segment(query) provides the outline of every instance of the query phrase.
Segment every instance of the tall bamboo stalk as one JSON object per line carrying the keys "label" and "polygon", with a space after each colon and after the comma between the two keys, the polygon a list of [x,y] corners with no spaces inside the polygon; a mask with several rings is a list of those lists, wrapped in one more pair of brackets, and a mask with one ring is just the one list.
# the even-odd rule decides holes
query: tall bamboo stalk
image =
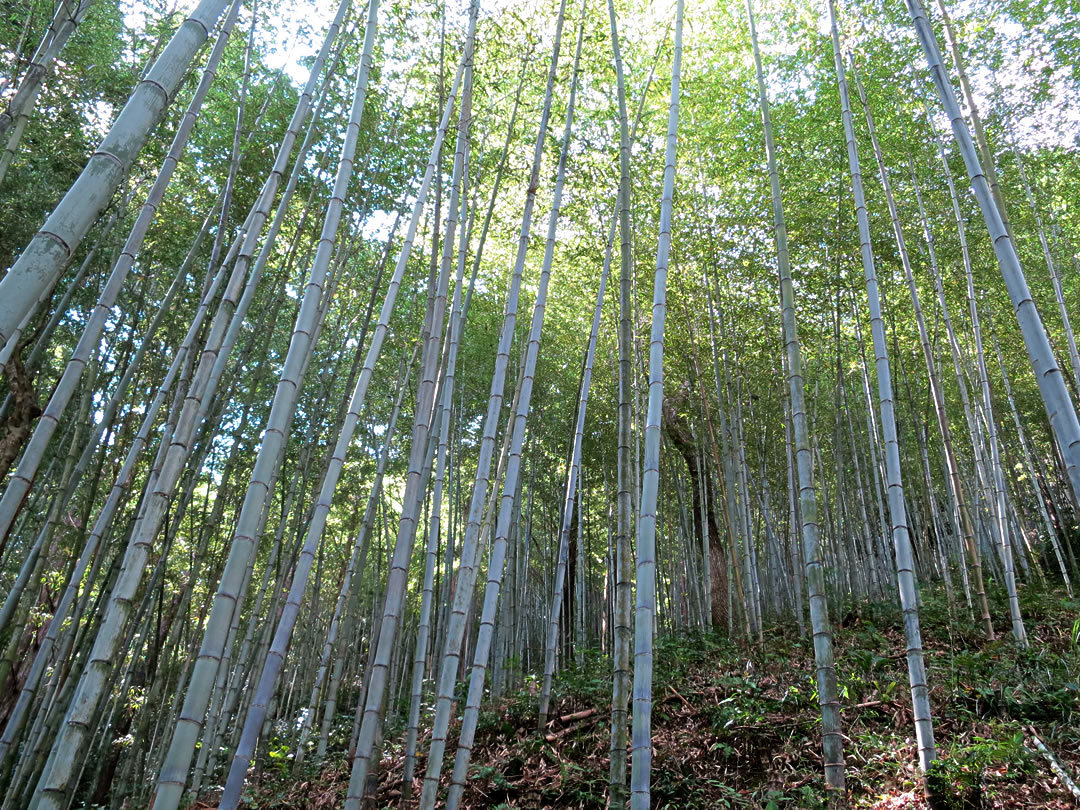
{"label": "tall bamboo stalk", "polygon": [[[518,309],[521,283],[531,229],[533,209],[540,180],[541,160],[545,144],[562,35],[566,0],[560,0],[543,106],[534,147],[531,171],[524,204],[517,250],[506,301],[504,318],[498,345],[481,439],[473,490],[461,545],[461,554],[451,610],[448,615],[437,685],[436,713],[433,721],[427,767],[420,803],[421,808],[434,808],[452,710],[452,703],[465,634],[467,615],[470,611],[476,577],[476,564],[487,495],[496,432],[503,401],[507,369]],[[505,437],[508,441],[512,435],[508,430]]]}
{"label": "tall bamboo stalk", "polygon": [[[581,485],[579,479],[582,461],[582,441],[596,347],[606,286],[611,263],[616,221],[619,213],[616,209],[612,217],[586,351],[578,402],[570,464],[563,496],[562,521],[560,528],[553,596],[549,613],[542,688],[540,697],[539,726],[541,730],[546,726],[550,701],[559,625],[569,548],[569,538],[575,499],[579,506],[579,527],[582,521],[580,495]],[[575,98],[577,88],[575,83],[571,89],[571,100]],[[574,641],[578,647],[583,639],[579,635]],[[621,200],[615,205],[618,210]]]}
{"label": "tall bamboo stalk", "polygon": [[671,233],[679,114],[684,1],[677,0],[674,45],[658,241],[654,282],[652,321],[650,341],[648,406],[645,424],[645,447],[637,530],[636,590],[630,797],[632,810],[647,810],[650,806],[650,784],[652,757],[651,721],[653,662],[653,639],[656,610],[656,532],[660,461],[660,439],[663,399],[664,334],[668,269],[672,237]]}
{"label": "tall bamboo stalk", "polygon": [[1019,604],[1012,548],[1007,519],[996,422],[994,418],[989,386],[976,314],[973,324],[977,337],[977,350],[979,354],[981,401],[987,436],[985,443],[988,447],[990,458],[986,460],[986,450],[981,435],[982,428],[972,411],[959,345],[947,306],[932,233],[923,202],[920,186],[913,166],[909,166],[935,290],[944,325],[964,410],[969,423],[976,468],[977,478],[982,481],[992,515],[991,534],[997,545],[1004,569],[1004,577],[1014,638],[1020,646],[1027,647],[1027,639]]}
{"label": "tall bamboo stalk", "polygon": [[839,90],[848,161],[855,207],[869,312],[878,391],[878,403],[883,440],[888,513],[894,550],[898,589],[903,613],[908,672],[920,766],[925,774],[936,757],[936,753],[919,618],[913,555],[902,475],[891,371],[870,233],[870,229],[847,81],[844,69],[834,2],[829,0],[830,24],[835,67]]}
{"label": "tall bamboo stalk", "polygon": [[630,359],[632,336],[630,315],[632,239],[630,220],[630,141],[625,83],[619,35],[613,0],[607,0],[619,116],[619,154],[620,178],[618,191],[620,252],[619,311],[617,340],[618,348],[618,380],[616,505],[617,519],[614,542],[613,669],[609,779],[609,804],[612,810],[624,810],[627,800],[626,767],[627,731],[627,707],[630,689],[632,628],[631,624],[632,578],[630,535],[632,530],[631,467]]}
{"label": "tall bamboo stalk", "polygon": [[821,711],[825,780],[833,802],[841,805],[845,800],[844,753],[831,628],[829,619],[823,561],[820,548],[817,501],[812,472],[813,466],[806,412],[802,354],[798,336],[786,228],[769,106],[751,0],[746,0],[770,182],[782,311],[782,325],[796,454],[797,483],[799,488],[803,556],[813,632],[818,698]]}
{"label": "tall bamboo stalk", "polygon": [[198,118],[237,16],[238,3],[233,1],[199,83],[173,138],[169,150],[93,310],[36,427],[16,470],[0,498],[0,537],[6,535],[35,477],[44,454],[66,408],[76,390],[85,368],[98,348],[105,325],[146,237]]}

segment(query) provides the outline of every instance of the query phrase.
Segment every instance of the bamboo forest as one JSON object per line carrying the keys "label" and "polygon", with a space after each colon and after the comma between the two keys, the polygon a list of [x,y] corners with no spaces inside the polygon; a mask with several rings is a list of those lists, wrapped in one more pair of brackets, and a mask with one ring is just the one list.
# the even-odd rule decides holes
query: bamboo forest
{"label": "bamboo forest", "polygon": [[0,810],[312,810],[376,808],[982,809],[1080,807],[1080,353],[1071,319],[1080,313],[1080,3],[1059,0],[0,0]]}

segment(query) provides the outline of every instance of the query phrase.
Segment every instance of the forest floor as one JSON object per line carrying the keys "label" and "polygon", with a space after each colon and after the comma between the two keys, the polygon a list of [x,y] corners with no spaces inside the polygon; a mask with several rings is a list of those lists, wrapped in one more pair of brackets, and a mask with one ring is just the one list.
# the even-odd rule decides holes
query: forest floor
{"label": "forest floor", "polygon": [[[993,594],[991,606],[1000,640],[987,643],[960,606],[951,617],[941,593],[927,593],[921,615],[942,780],[951,792],[940,808],[1074,808],[1079,806],[1037,751],[1031,736],[1035,731],[1075,780],[1080,776],[1080,600],[1031,589],[1021,595],[1030,648],[1022,651],[1011,640],[1004,594]],[[824,807],[818,712],[810,643],[789,627],[769,627],[760,646],[743,648],[713,634],[659,637],[654,672],[652,807],[657,808],[761,808],[765,810]],[[527,691],[504,698],[482,711],[464,804],[468,808],[605,808],[609,758],[610,662],[594,653],[583,668],[566,671],[557,679],[554,718],[543,735],[537,732],[537,698]],[[854,808],[928,808],[920,792],[899,609],[889,603],[849,611],[835,635],[847,761],[847,783]],[[252,807],[295,810],[341,807],[349,767],[340,755],[300,777],[267,775],[251,789]],[[403,751],[386,747],[375,807],[399,807]],[[444,780],[452,767],[454,744],[450,739]]]}

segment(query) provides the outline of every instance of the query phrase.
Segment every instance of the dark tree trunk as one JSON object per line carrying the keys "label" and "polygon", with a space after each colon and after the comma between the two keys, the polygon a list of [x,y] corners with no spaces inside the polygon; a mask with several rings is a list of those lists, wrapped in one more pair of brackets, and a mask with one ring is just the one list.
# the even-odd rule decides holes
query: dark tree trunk
{"label": "dark tree trunk", "polygon": [[[30,377],[24,368],[19,356],[22,346],[15,350],[3,371],[7,379],[12,406],[6,419],[0,427],[0,477],[7,474],[31,433],[34,422],[42,413],[42,409]],[[6,536],[0,538],[0,553],[4,549]]]}
{"label": "dark tree trunk", "polygon": [[701,524],[703,511],[706,517],[711,583],[711,614],[714,628],[722,630],[728,627],[728,581],[727,554],[723,544],[715,514],[713,498],[708,498],[702,509],[702,491],[715,492],[708,468],[707,459],[699,455],[698,449],[686,420],[677,413],[677,400],[668,397],[664,404],[664,423],[667,436],[683,458],[688,468],[692,484],[693,524],[695,538],[700,542],[706,535]]}

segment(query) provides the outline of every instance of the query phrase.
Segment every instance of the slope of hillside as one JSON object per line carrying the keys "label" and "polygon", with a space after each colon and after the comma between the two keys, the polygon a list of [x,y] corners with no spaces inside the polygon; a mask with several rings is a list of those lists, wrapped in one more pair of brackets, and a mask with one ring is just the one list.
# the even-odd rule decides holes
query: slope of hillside
{"label": "slope of hillside", "polygon": [[[926,594],[923,616],[937,742],[942,763],[934,781],[939,796],[928,805],[919,783],[898,610],[885,603],[849,610],[837,635],[838,672],[847,741],[847,777],[852,806],[863,808],[1067,808],[1080,806],[1037,748],[1036,735],[1068,774],[1080,773],[1080,603],[1060,594],[1028,592],[1023,599],[1032,648],[1019,651],[1009,638],[1003,594],[994,595],[1000,641],[985,643],[961,606],[949,613],[940,594]],[[824,807],[817,711],[809,645],[788,627],[768,628],[763,651],[707,635],[659,638],[652,719],[655,749],[652,794],[654,808],[762,808],[766,810]],[[527,689],[486,708],[481,717],[464,806],[468,808],[604,808],[607,788],[610,702],[607,658],[595,653],[583,670],[568,670],[558,679],[555,717],[542,734],[537,731],[536,697]],[[250,791],[251,805],[267,809],[312,810],[340,806],[349,773],[340,751],[316,771],[264,781]],[[402,754],[396,740],[386,745],[374,808],[400,807]]]}

